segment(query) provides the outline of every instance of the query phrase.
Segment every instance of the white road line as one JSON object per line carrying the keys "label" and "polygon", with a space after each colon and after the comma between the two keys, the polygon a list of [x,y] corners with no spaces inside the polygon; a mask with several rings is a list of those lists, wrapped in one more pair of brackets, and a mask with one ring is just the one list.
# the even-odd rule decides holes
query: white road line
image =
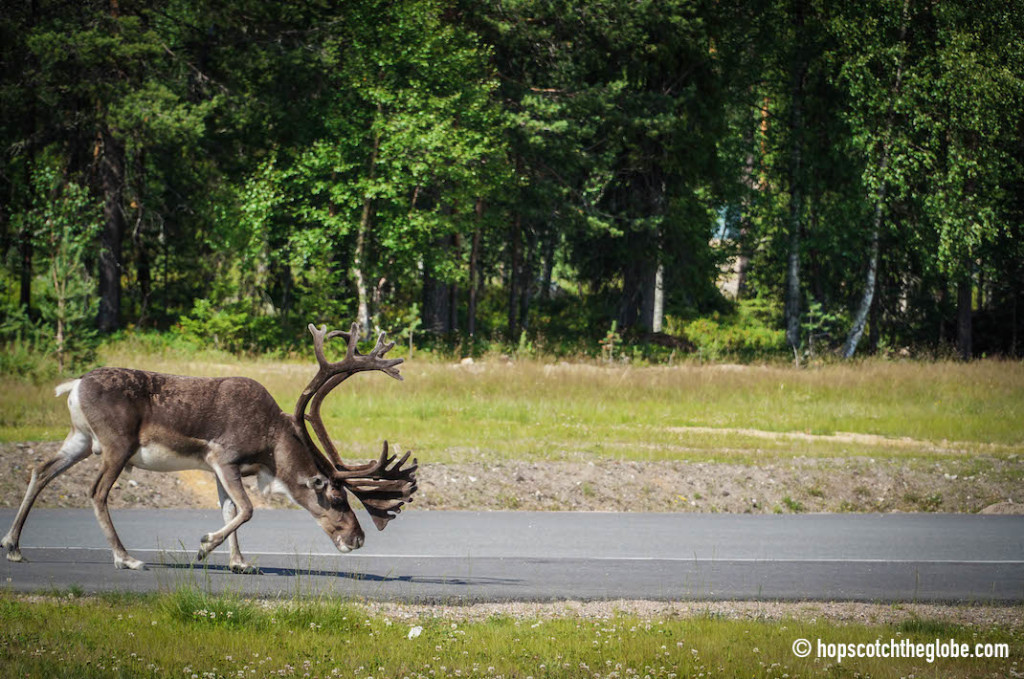
{"label": "white road line", "polygon": [[[789,563],[896,564],[1024,565],[1024,560],[907,559],[819,558],[803,559],[799,558],[699,557],[586,556],[533,556],[505,555],[493,556],[468,554],[464,555],[392,554],[348,554],[320,552],[301,553],[295,552],[245,552],[248,557],[260,556],[309,558],[314,557],[339,557],[346,560],[357,559],[477,559],[571,561],[671,562],[676,563]],[[22,547],[28,550],[110,552],[109,548],[89,547],[38,547]],[[192,551],[171,550],[148,548],[135,548],[128,551],[140,553],[164,553],[170,555],[193,555]]]}

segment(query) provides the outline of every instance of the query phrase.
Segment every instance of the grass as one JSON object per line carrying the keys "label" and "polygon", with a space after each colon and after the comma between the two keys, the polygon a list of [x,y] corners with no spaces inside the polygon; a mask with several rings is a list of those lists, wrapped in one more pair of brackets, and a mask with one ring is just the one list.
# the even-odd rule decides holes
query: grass
{"label": "grass", "polygon": [[[383,437],[411,448],[427,463],[496,459],[543,459],[710,460],[755,463],[765,458],[801,455],[941,458],[969,453],[1020,455],[1024,450],[1024,363],[986,360],[968,364],[866,361],[799,370],[783,366],[707,366],[650,367],[489,362],[466,366],[415,360],[403,365],[404,383],[375,374],[362,375],[345,383],[325,402],[324,415],[333,437],[356,456],[373,456]],[[216,354],[182,358],[169,354],[148,354],[114,346],[103,354],[103,363],[182,374],[221,376],[246,375],[261,381],[288,412],[313,372],[312,363],[243,359]],[[67,416],[63,400],[52,398],[52,384],[36,385],[5,376],[0,379],[0,441],[59,440],[66,434]],[[861,437],[835,437],[851,431]]]}
{"label": "grass", "polygon": [[[644,619],[627,615],[591,620],[570,615],[537,619],[496,616],[483,620],[378,615],[345,599],[300,599],[284,602],[255,601],[229,595],[210,595],[192,588],[154,595],[23,597],[0,592],[0,673],[8,677],[184,677],[188,679],[242,677],[403,677],[436,679],[442,677],[616,677],[866,677],[962,677],[1007,676],[1024,662],[1024,633],[1018,628],[973,629],[934,620],[912,620],[890,625],[834,625],[825,621],[725,619],[719,616]],[[1010,657],[942,659],[848,659],[795,657],[792,648],[798,638],[826,644],[873,644],[876,640],[921,643],[952,640],[961,643],[1007,644]]]}

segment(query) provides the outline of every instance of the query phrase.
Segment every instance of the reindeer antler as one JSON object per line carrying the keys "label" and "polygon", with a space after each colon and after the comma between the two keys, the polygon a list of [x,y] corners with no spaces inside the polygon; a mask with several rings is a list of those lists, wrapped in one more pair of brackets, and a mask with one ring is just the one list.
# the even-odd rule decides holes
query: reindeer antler
{"label": "reindeer antler", "polygon": [[[404,359],[385,359],[384,355],[393,348],[394,342],[385,342],[386,333],[380,333],[374,348],[368,355],[358,353],[359,325],[354,323],[349,332],[331,331],[309,324],[308,328],[314,339],[314,349],[319,367],[318,371],[301,395],[296,407],[295,418],[300,424],[307,445],[315,449],[305,423],[310,423],[322,447],[324,466],[330,465],[326,472],[339,481],[363,503],[378,529],[382,530],[401,510],[402,505],[411,501],[417,486],[415,475],[419,465],[414,457],[411,466],[402,468],[411,453],[406,452],[400,460],[388,455],[388,442],[384,442],[382,453],[377,460],[362,465],[348,466],[342,461],[325,428],[320,411],[323,400],[336,386],[357,372],[379,370],[396,379],[402,380],[397,367]],[[343,337],[347,343],[346,357],[340,361],[330,363],[324,355],[324,341],[335,337]]]}
{"label": "reindeer antler", "polygon": [[[357,348],[360,334],[358,323],[353,323],[349,332],[335,330],[328,332],[325,326],[318,328],[310,322],[308,328],[313,337],[314,349],[319,367],[318,371],[299,397],[295,412],[295,419],[301,426],[307,444],[312,446],[312,440],[306,427],[306,422],[310,423],[322,447],[322,452],[332,466],[331,473],[335,478],[342,479],[358,476],[372,476],[385,465],[383,459],[364,465],[350,467],[344,464],[328,435],[320,414],[320,407],[327,394],[353,374],[364,371],[379,370],[398,380],[403,380],[396,366],[404,362],[403,358],[385,359],[384,355],[395,346],[393,342],[385,343],[386,333],[381,332],[374,348],[368,355],[361,354]],[[324,342],[335,337],[343,337],[347,343],[346,356],[341,361],[331,362],[326,359],[324,352]],[[308,404],[310,413],[305,413]]]}
{"label": "reindeer antler", "polygon": [[377,462],[367,466],[374,466],[374,471],[345,480],[346,487],[361,501],[379,530],[383,530],[389,521],[397,516],[403,504],[412,501],[412,495],[418,488],[414,473],[418,468],[417,458],[413,458],[411,467],[403,468],[403,464],[408,460],[410,452],[406,452],[396,463],[396,456],[388,456],[388,444],[385,440],[381,455]]}

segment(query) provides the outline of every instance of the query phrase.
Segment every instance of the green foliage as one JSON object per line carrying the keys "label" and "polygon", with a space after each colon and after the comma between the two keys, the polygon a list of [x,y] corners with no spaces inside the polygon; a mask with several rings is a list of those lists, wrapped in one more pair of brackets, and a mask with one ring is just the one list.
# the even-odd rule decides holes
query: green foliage
{"label": "green foliage", "polygon": [[801,513],[806,511],[806,507],[799,501],[794,499],[787,495],[782,498],[783,505],[792,513]]}
{"label": "green foliage", "polygon": [[86,261],[95,245],[99,227],[99,211],[82,186],[59,179],[53,166],[45,166],[38,170],[36,196],[42,200],[27,216],[47,263],[45,294],[40,304],[41,321],[53,331],[52,345],[59,373],[78,368],[92,361],[96,344],[96,333],[92,325],[98,304],[92,292],[93,285]]}
{"label": "green foliage", "polygon": [[160,600],[160,607],[167,618],[178,623],[235,628],[243,627],[252,623],[255,615],[255,609],[252,603],[230,595],[215,595],[198,587],[180,587]]}
{"label": "green foliage", "polygon": [[421,318],[418,304],[413,303],[404,317],[400,319],[401,329],[396,336],[407,341],[409,356],[413,355],[415,335],[421,325]]}
{"label": "green foliage", "polygon": [[785,332],[776,327],[777,317],[764,304],[751,301],[738,304],[734,312],[724,315],[716,313],[709,317],[701,318],[686,323],[670,318],[667,326],[670,333],[680,334],[693,343],[701,360],[715,361],[720,360],[738,360],[745,361],[769,359],[777,357],[786,351]]}
{"label": "green foliage", "polygon": [[1,310],[3,321],[0,325],[0,374],[23,378],[28,378],[36,382],[43,382],[57,376],[57,364],[47,349],[53,349],[41,325],[32,322],[23,309],[13,305],[9,305]]}
{"label": "green foliage", "polygon": [[[970,316],[979,353],[1024,353],[1024,232],[1024,155],[1018,112],[1024,107],[1024,21],[1019,0],[933,3],[875,0],[857,4],[602,0],[574,1],[285,3],[244,0],[193,3],[140,1],[116,6],[100,2],[14,4],[0,18],[0,210],[4,340],[14,352],[35,352],[71,367],[87,364],[100,282],[106,310],[120,299],[115,325],[172,329],[200,345],[247,352],[286,348],[308,321],[392,328],[434,350],[468,350],[594,355],[608,325],[642,348],[619,350],[638,362],[662,357],[661,350],[639,344],[655,318],[656,276],[677,335],[688,334],[703,357],[757,358],[775,353],[774,320],[760,325],[729,306],[715,285],[728,255],[744,261],[742,300],[781,306],[792,260],[797,272],[795,342],[817,354],[866,318],[878,346],[910,346],[941,354],[955,324]],[[954,288],[974,293],[974,315],[958,312]]]}
{"label": "green foliage", "polygon": [[602,357],[605,362],[609,362],[614,359],[616,350],[623,340],[617,330],[617,321],[613,321],[610,329],[600,343]]}
{"label": "green foliage", "polygon": [[182,337],[199,347],[220,349],[235,353],[265,352],[281,347],[283,343],[283,335],[280,320],[268,315],[256,315],[251,312],[251,305],[245,301],[216,306],[206,299],[198,299],[195,303],[191,312],[179,319],[178,331]]}
{"label": "green foliage", "polygon": [[6,301],[0,329],[0,340],[5,346],[4,358],[0,360],[5,373],[35,376],[42,379],[77,371],[93,362],[98,339],[93,324],[97,306],[92,279],[87,262],[95,246],[99,225],[99,209],[83,187],[62,177],[52,156],[46,156],[33,175],[34,200],[29,209],[14,215],[14,224],[18,230],[30,236],[32,245],[40,254],[37,258],[40,269],[33,303],[39,314],[34,319],[27,308],[18,308],[12,301]]}
{"label": "green foliage", "polygon": [[840,315],[826,311],[818,301],[810,301],[801,326],[807,341],[806,347],[808,356],[812,358],[830,348],[834,348],[841,341],[845,327],[848,325],[846,318]]}

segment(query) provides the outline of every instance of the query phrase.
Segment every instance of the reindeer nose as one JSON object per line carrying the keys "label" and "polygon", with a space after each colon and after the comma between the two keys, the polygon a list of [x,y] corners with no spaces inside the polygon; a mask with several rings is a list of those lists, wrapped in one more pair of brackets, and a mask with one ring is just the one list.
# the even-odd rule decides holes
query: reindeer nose
{"label": "reindeer nose", "polygon": [[335,540],[336,545],[339,551],[346,553],[361,548],[364,542],[364,536],[361,532],[347,539],[341,535],[337,536]]}

